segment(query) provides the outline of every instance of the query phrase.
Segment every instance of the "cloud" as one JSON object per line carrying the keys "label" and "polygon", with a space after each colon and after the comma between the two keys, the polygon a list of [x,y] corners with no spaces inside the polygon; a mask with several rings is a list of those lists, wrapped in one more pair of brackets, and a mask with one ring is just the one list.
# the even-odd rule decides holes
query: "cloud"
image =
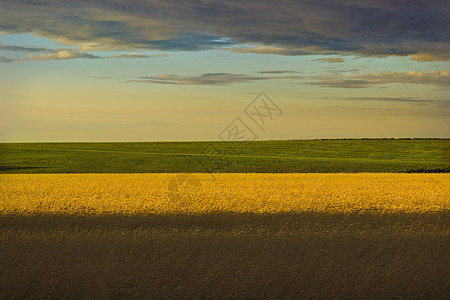
{"label": "cloud", "polygon": [[54,50],[48,49],[49,48],[37,47],[27,47],[19,46],[4,44],[0,44],[0,50],[10,51],[19,52],[54,52]]}
{"label": "cloud", "polygon": [[350,88],[364,88],[377,85],[382,85],[394,83],[413,84],[420,84],[433,86],[444,89],[450,89],[450,70],[444,70],[436,71],[432,70],[428,73],[424,73],[419,71],[399,72],[389,72],[360,74],[356,74],[349,76],[319,76],[315,77],[316,81],[310,82],[306,82],[307,84],[325,87]]}
{"label": "cloud", "polygon": [[316,77],[317,81],[313,82],[306,82],[306,84],[324,87],[348,88],[363,88],[368,87],[372,84],[369,81],[363,80],[352,79],[338,78],[331,76],[320,76]]}
{"label": "cloud", "polygon": [[[153,58],[168,57],[168,54],[158,54],[152,55],[140,54],[136,52],[131,53],[127,54],[122,54],[106,56],[100,56],[87,53],[86,52],[70,48],[64,48],[54,49],[42,47],[27,47],[12,45],[0,44],[0,50],[18,52],[28,52],[27,56],[18,60],[27,61],[25,60],[35,61],[56,60],[75,59],[79,58],[90,59],[120,58]],[[10,62],[15,61],[14,59],[2,58],[0,62]],[[33,53],[39,53],[37,54],[31,54]]]}
{"label": "cloud", "polygon": [[290,0],[278,1],[275,6],[272,0],[248,1],[233,0],[222,1],[167,0],[133,1],[102,0],[96,1],[64,1],[50,0],[30,1],[3,0],[0,12],[0,31],[7,33],[30,33],[68,45],[81,47],[81,51],[106,50],[172,50],[195,51],[207,49],[224,49],[239,53],[252,53],[285,55],[330,54],[376,56],[408,56],[419,61],[450,60],[449,42],[450,36],[450,7],[446,0],[391,0],[369,1],[347,0]]}
{"label": "cloud", "polygon": [[250,46],[248,47],[236,47],[224,49],[223,50],[232,52],[236,53],[245,54],[249,53],[252,54],[268,54],[288,56],[308,55],[312,55],[315,53],[312,51],[297,49],[292,49],[280,47],[270,46]]}
{"label": "cloud", "polygon": [[427,50],[426,45],[422,45],[418,52],[410,56],[411,59],[418,61],[426,62],[433,61],[449,61],[450,59],[450,45],[447,40],[447,43],[442,45],[429,47]]}
{"label": "cloud", "polygon": [[23,60],[27,60],[36,61],[53,60],[59,60],[74,59],[79,58],[92,59],[96,59],[101,58],[101,57],[83,52],[80,52],[68,50],[59,50],[59,51],[52,53],[45,53],[37,55],[29,54],[28,54],[26,59]]}
{"label": "cloud", "polygon": [[315,61],[321,61],[331,63],[341,63],[346,61],[342,58],[336,58],[330,57],[328,58],[322,58],[314,60]]}
{"label": "cloud", "polygon": [[399,103],[403,103],[423,105],[429,105],[441,107],[450,108],[450,99],[445,100],[439,99],[441,100],[427,99],[418,98],[402,97],[322,97],[321,100],[345,101],[373,102],[384,102]]}
{"label": "cloud", "polygon": [[423,53],[420,53],[413,55],[410,56],[411,59],[414,60],[422,62],[443,61],[449,61],[450,59],[450,53],[444,53],[434,54],[425,52],[421,52]]}
{"label": "cloud", "polygon": [[173,74],[160,74],[156,76],[146,76],[134,81],[133,82],[149,83],[154,84],[165,84],[188,85],[207,85],[218,86],[227,85],[233,83],[246,83],[254,81],[266,80],[283,79],[296,79],[300,77],[294,75],[276,76],[251,76],[242,74],[222,73],[205,73],[205,74],[189,76],[184,76]]}
{"label": "cloud", "polygon": [[[436,71],[432,70],[428,73],[424,73],[419,71],[399,72],[385,72],[379,73],[357,74],[346,76],[341,73],[333,75],[316,76],[312,77],[293,75],[299,72],[286,70],[267,70],[258,72],[258,74],[268,75],[275,74],[271,76],[224,73],[207,73],[196,75],[186,76],[174,74],[161,74],[154,76],[144,76],[130,82],[136,82],[158,84],[191,85],[209,85],[218,86],[239,83],[245,83],[264,80],[294,80],[301,83],[306,84],[324,87],[347,88],[363,88],[394,83],[401,84],[419,84],[433,86],[443,89],[450,89],[450,70],[444,70]],[[420,100],[408,98],[367,97],[363,98],[345,98],[350,100],[363,99],[370,101],[391,101],[416,103]],[[312,79],[316,81],[304,81]]]}
{"label": "cloud", "polygon": [[135,52],[134,53],[128,54],[123,54],[107,56],[107,58],[153,58],[164,57],[168,57],[168,54],[163,54],[149,55],[139,54]]}
{"label": "cloud", "polygon": [[263,70],[265,71],[260,71],[257,73],[264,74],[276,74],[293,73],[298,73],[300,72],[289,70]]}
{"label": "cloud", "polygon": [[109,76],[96,76],[88,75],[84,77],[90,78],[103,79],[112,79],[115,77]]}
{"label": "cloud", "polygon": [[9,62],[13,62],[16,60],[6,57],[2,57],[4,56],[0,55],[0,62],[11,63]]}

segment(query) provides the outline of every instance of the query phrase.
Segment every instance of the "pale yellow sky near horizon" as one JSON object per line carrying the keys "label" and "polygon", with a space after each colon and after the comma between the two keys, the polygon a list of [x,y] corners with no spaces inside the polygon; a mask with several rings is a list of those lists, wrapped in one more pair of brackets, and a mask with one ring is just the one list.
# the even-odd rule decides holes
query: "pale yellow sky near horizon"
{"label": "pale yellow sky near horizon", "polygon": [[[419,1],[405,10],[399,5],[370,3],[362,4],[349,0],[329,4],[304,0],[295,2],[287,1],[276,7],[266,0],[246,4],[237,1],[196,3],[187,0],[162,2],[156,1],[128,4],[105,0],[94,3],[77,2],[61,3],[45,0],[39,5],[33,2],[21,3],[5,0],[0,15],[0,142],[77,141],[171,141],[218,140],[220,134],[236,117],[240,117],[261,139],[445,137],[450,137],[450,59],[445,25],[448,21],[447,8]],[[267,121],[266,131],[262,130],[243,112],[262,90],[282,109],[283,115]]]}

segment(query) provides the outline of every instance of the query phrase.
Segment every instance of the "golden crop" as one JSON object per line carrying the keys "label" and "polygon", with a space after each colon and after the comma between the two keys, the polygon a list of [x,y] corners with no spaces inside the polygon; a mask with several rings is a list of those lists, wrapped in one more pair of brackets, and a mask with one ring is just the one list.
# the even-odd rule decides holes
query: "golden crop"
{"label": "golden crop", "polygon": [[450,202],[450,174],[408,174],[362,173],[360,174],[215,174],[213,178],[210,174],[42,174],[0,175],[0,215],[65,214],[88,214],[92,215],[111,214],[153,214],[227,212],[245,213],[300,212],[312,211],[317,212],[369,212],[373,213],[398,212],[425,212],[448,211]]}

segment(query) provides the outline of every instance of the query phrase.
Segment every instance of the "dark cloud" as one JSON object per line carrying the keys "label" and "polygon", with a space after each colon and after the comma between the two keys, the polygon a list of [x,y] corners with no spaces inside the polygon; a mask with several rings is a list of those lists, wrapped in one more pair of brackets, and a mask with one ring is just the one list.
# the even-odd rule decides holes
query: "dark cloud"
{"label": "dark cloud", "polygon": [[208,85],[217,86],[226,85],[234,83],[246,83],[254,81],[266,80],[281,79],[296,79],[300,77],[294,75],[276,76],[252,76],[243,74],[221,73],[205,73],[205,74],[189,76],[184,76],[173,74],[160,74],[156,76],[149,76],[141,77],[137,80],[132,81],[135,82],[147,83],[156,84],[165,84],[188,85]]}
{"label": "dark cloud", "polygon": [[[282,55],[327,54],[349,54],[374,56],[393,55],[409,56],[419,61],[450,60],[449,42],[450,38],[450,3],[446,0],[389,0],[371,1],[349,0],[280,0],[275,3],[271,0],[249,1],[232,0],[226,1],[168,0],[134,1],[103,0],[95,1],[60,1],[55,0],[27,1],[3,0],[0,12],[0,31],[8,33],[31,33],[52,39],[68,45],[83,46],[82,50],[131,50],[142,49],[191,51],[215,48],[227,48],[231,51],[242,53],[268,53]],[[230,47],[244,44],[251,47]]]}

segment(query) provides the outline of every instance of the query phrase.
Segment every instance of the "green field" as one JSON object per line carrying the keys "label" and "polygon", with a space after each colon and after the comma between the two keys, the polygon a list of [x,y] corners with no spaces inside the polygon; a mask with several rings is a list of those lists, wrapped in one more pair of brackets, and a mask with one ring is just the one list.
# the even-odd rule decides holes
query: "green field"
{"label": "green field", "polygon": [[[6,143],[0,144],[0,173],[148,173],[171,172],[266,172],[274,173],[297,172],[316,172],[320,173],[333,172],[450,172],[450,139],[349,139],[347,140],[300,140],[278,141],[256,141],[246,146],[235,142],[230,144],[232,149],[225,142],[139,142],[117,143]],[[216,150],[220,151],[220,155],[206,153],[207,145],[212,145]]]}

